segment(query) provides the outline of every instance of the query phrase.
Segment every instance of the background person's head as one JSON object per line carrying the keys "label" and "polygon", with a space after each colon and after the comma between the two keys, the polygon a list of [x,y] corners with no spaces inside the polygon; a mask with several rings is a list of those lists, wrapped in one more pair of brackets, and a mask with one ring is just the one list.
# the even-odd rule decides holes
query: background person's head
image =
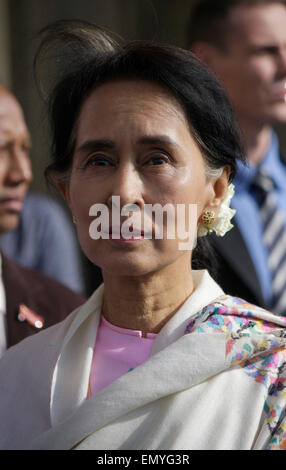
{"label": "background person's head", "polygon": [[286,2],[282,0],[202,0],[197,3],[192,13],[188,29],[188,47],[206,63],[217,75],[225,87],[241,124],[263,126],[286,121],[286,27]]}
{"label": "background person's head", "polygon": [[0,85],[0,234],[16,228],[19,221],[19,216],[22,209],[24,199],[30,182],[32,178],[30,159],[29,155],[31,146],[30,137],[25,121],[22,109],[20,105],[13,95],[4,87]]}
{"label": "background person's head", "polygon": [[[117,255],[121,271],[131,272],[134,266],[137,275],[172,261],[173,257],[182,255],[165,246],[163,241],[147,241],[138,252],[135,245],[122,251],[105,240],[92,241],[89,236],[89,209],[93,203],[110,204],[111,195],[119,195],[123,204],[137,204],[142,210],[143,204],[198,204],[198,218],[204,209],[213,208],[217,211],[226,191],[228,180],[233,178],[236,168],[236,159],[241,158],[241,150],[231,108],[222,88],[193,55],[186,51],[168,46],[159,46],[151,43],[137,42],[102,50],[92,46],[93,40],[87,41],[88,53],[83,57],[82,38],[76,36],[76,28],[64,31],[60,24],[60,33],[67,45],[68,38],[72,45],[73,56],[72,66],[67,68],[52,91],[50,99],[50,107],[53,136],[53,161],[48,170],[47,174],[55,176],[77,220],[77,229],[83,250],[90,259],[104,269],[115,269]],[[45,53],[58,31],[59,25],[49,29],[41,48]],[[99,32],[95,29],[89,32],[90,39]]]}

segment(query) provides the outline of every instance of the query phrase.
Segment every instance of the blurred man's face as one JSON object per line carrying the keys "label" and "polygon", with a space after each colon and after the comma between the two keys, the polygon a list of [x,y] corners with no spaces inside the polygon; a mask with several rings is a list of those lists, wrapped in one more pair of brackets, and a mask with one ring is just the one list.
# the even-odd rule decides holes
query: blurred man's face
{"label": "blurred man's face", "polygon": [[269,124],[286,121],[286,32],[286,8],[280,3],[275,4],[249,7],[236,7],[231,10],[229,17],[230,33],[226,42],[227,48],[226,52],[216,51],[211,64],[217,74],[222,81],[227,90],[232,103],[240,118],[255,121],[259,124]]}
{"label": "blurred man's face", "polygon": [[0,233],[16,228],[19,221],[19,215],[21,211],[28,186],[32,178],[31,166],[29,157],[30,147],[30,137],[25,122],[22,110],[20,106],[14,98],[4,89],[0,87]]}

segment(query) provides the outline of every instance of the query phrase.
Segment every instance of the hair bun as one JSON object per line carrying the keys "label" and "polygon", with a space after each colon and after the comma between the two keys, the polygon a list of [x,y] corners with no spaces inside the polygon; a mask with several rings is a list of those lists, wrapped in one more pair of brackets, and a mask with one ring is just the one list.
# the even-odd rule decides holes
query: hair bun
{"label": "hair bun", "polygon": [[121,37],[103,28],[82,20],[60,20],[43,28],[39,33],[40,43],[34,59],[34,73],[36,83],[41,94],[44,99],[49,95],[50,91],[61,78],[66,75],[75,72],[84,66],[88,62],[97,56],[102,54],[111,53],[121,48],[123,41]]}

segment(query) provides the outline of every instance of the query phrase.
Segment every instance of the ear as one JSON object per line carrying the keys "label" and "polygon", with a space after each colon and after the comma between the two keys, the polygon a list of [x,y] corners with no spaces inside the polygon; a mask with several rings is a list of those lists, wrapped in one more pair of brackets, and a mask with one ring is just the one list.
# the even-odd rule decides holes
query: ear
{"label": "ear", "polygon": [[56,185],[58,189],[62,195],[64,199],[69,206],[70,208],[70,203],[69,186],[69,182],[67,181],[56,181]]}
{"label": "ear", "polygon": [[209,201],[208,206],[208,207],[213,209],[216,213],[216,215],[219,211],[221,204],[225,198],[228,187],[230,168],[229,166],[226,166],[223,171],[222,175],[220,177],[213,180],[213,195],[211,201]]}
{"label": "ear", "polygon": [[216,66],[218,61],[221,56],[221,52],[220,51],[215,45],[205,42],[201,41],[197,41],[192,45],[191,52],[196,55],[199,59],[207,65],[214,71],[216,70]]}

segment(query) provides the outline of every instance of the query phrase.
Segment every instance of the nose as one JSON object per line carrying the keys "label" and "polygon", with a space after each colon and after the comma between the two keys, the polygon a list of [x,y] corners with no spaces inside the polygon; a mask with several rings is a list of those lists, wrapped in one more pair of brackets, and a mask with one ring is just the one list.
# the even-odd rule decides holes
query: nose
{"label": "nose", "polygon": [[24,183],[29,184],[32,179],[32,174],[31,163],[30,158],[27,151],[15,145],[11,151],[9,157],[9,165],[7,170],[6,179],[7,183],[11,185],[18,185]]}
{"label": "nose", "polygon": [[120,196],[120,204],[121,208],[126,205],[134,204],[139,207],[143,209],[144,202],[142,192],[142,181],[138,172],[132,163],[128,163],[117,170],[113,176],[111,184],[110,192],[108,200],[109,207],[111,207],[112,200],[112,196]]}
{"label": "nose", "polygon": [[278,68],[280,76],[284,78],[286,77],[286,45],[282,48],[280,48],[278,58]]}

